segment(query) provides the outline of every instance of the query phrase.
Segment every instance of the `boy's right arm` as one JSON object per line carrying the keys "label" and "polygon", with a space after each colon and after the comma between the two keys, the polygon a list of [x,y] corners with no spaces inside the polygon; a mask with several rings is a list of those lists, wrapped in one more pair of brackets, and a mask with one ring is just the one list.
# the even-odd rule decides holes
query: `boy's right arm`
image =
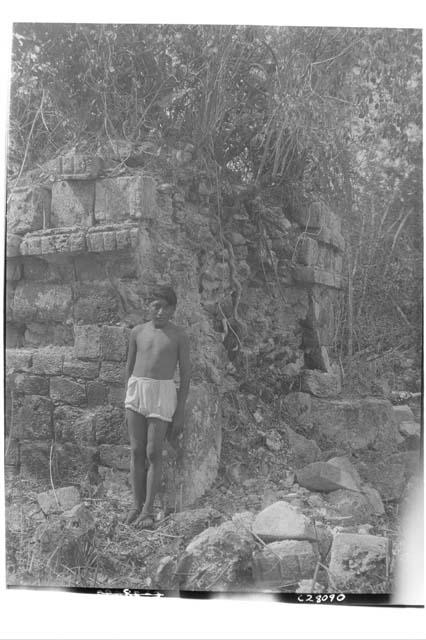
{"label": "boy's right arm", "polygon": [[133,371],[136,358],[137,346],[136,342],[136,338],[138,327],[134,327],[131,331],[129,341],[128,355],[127,358],[125,374],[126,378],[125,381],[127,386],[128,381]]}

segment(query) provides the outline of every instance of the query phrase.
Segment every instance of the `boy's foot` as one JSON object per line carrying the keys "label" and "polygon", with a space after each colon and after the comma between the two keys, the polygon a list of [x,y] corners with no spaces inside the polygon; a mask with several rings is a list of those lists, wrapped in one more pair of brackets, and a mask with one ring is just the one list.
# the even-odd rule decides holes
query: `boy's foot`
{"label": "boy's foot", "polygon": [[137,528],[144,529],[150,529],[154,528],[154,514],[147,513],[142,511],[134,523]]}
{"label": "boy's foot", "polygon": [[132,508],[127,512],[123,518],[123,520],[124,524],[129,525],[135,521],[138,517],[140,515],[141,509],[139,508],[140,509],[133,507],[135,508]]}

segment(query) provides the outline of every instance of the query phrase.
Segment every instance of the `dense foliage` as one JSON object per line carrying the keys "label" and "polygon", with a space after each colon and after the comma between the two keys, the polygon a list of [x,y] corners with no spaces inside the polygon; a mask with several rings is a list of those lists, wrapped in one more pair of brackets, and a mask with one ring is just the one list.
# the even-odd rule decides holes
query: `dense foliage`
{"label": "dense foliage", "polygon": [[220,185],[243,182],[274,195],[287,206],[313,193],[327,201],[342,218],[348,243],[347,272],[349,287],[348,304],[343,307],[336,347],[343,355],[372,348],[379,353],[395,347],[419,347],[420,336],[422,241],[422,105],[421,33],[416,30],[182,25],[16,24],[13,39],[9,166],[13,178],[71,147],[96,151],[109,141],[121,139],[155,157],[164,149],[194,145],[199,163]]}

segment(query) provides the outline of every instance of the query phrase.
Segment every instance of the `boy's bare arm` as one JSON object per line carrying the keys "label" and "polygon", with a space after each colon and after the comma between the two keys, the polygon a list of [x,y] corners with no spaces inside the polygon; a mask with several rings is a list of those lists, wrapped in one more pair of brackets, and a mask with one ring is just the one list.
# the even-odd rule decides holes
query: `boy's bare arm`
{"label": "boy's bare arm", "polygon": [[126,388],[129,379],[133,371],[136,358],[137,347],[136,340],[136,335],[139,328],[140,327],[136,327],[131,330],[129,341],[128,355],[127,358],[125,374],[126,378]]}

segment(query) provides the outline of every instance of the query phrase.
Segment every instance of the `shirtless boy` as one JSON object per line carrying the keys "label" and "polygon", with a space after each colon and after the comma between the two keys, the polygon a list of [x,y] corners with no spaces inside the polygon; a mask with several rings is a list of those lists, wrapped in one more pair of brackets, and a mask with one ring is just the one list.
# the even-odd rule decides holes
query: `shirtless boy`
{"label": "shirtless boy", "polygon": [[[171,322],[177,303],[176,295],[171,287],[159,286],[153,290],[150,306],[150,321],[134,327],[131,332],[126,370],[126,379],[127,389],[125,401],[126,414],[131,448],[131,479],[134,503],[126,518],[127,525],[134,522],[137,527],[149,528],[153,526],[153,512],[154,500],[161,484],[163,443],[167,432],[171,428],[170,438],[175,441],[183,428],[184,420],[184,410],[189,388],[190,376],[189,341],[183,330]],[[180,375],[180,388],[176,391],[173,378],[178,362]]]}

